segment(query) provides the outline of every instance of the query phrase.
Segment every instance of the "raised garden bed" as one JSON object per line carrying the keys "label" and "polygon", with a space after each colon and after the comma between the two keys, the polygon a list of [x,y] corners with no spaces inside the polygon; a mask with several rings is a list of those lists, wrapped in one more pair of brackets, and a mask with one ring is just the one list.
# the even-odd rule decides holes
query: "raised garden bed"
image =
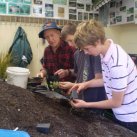
{"label": "raised garden bed", "polygon": [[[0,82],[0,105],[1,103],[0,110],[0,128],[9,129],[14,129],[18,126],[19,130],[27,131],[30,135],[32,137],[86,137],[136,137],[137,135],[131,131],[120,126],[116,124],[110,120],[102,116],[98,115],[94,113],[87,113],[86,111],[80,110],[75,110],[70,107],[67,103],[61,100],[57,99],[51,99],[47,98],[43,95],[37,94],[21,88],[15,86],[9,85],[5,82]],[[47,135],[40,133],[36,130],[36,126],[40,123],[50,123],[50,131]]]}

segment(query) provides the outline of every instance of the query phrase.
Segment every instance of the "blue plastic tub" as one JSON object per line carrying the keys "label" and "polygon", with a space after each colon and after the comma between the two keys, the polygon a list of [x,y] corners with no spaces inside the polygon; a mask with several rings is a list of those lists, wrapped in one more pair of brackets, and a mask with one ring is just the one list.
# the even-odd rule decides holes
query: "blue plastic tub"
{"label": "blue plastic tub", "polygon": [[0,137],[30,137],[30,136],[27,132],[23,131],[16,131],[4,129],[0,129]]}

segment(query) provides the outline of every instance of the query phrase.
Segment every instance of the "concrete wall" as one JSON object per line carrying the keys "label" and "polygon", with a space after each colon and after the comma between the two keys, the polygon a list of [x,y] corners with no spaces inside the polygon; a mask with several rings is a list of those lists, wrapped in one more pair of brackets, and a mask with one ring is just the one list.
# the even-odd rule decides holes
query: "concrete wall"
{"label": "concrete wall", "polygon": [[119,43],[120,45],[120,37],[119,36],[121,32],[120,31],[120,27],[118,26],[115,26],[111,27],[106,27],[105,30],[107,39],[108,38],[113,39],[113,40],[115,43]]}
{"label": "concrete wall", "polygon": [[[40,60],[43,55],[44,47],[45,49],[46,44],[43,44],[41,39],[38,38],[38,34],[40,30],[41,26],[41,25],[34,24],[30,24],[10,23],[12,22],[8,23],[0,22],[0,53],[3,52],[7,52],[12,43],[13,39],[19,25],[20,27],[20,24],[27,34],[28,39],[30,43],[33,53],[33,59],[30,65],[28,65],[28,69],[29,68],[31,72],[31,76],[36,76],[37,72],[39,72],[39,71],[41,67]],[[128,53],[137,53],[137,25],[133,24],[125,24],[127,25],[114,26],[105,28],[107,38],[111,38],[113,39],[115,43],[117,43],[123,47]]]}
{"label": "concrete wall", "polygon": [[0,26],[0,53],[7,52],[8,52],[8,50],[12,43],[16,32],[18,27],[20,26],[24,29],[27,34],[27,36],[31,46],[33,54],[33,59],[30,65],[28,65],[28,69],[29,67],[31,74],[29,75],[34,76],[36,76],[37,72],[39,72],[39,71],[41,67],[40,61],[39,61],[43,55],[44,47],[45,49],[45,44],[42,44],[42,40],[38,38],[38,34],[40,30],[40,25],[38,26],[39,25],[27,24],[20,24],[16,23],[18,24],[13,23],[15,24],[9,23],[1,23]]}
{"label": "concrete wall", "polygon": [[137,24],[124,24],[126,25],[115,26],[109,27],[105,29],[106,31],[107,36],[113,39],[115,43],[118,43],[120,45],[129,53],[137,54]]}
{"label": "concrete wall", "polygon": [[123,25],[120,30],[121,30],[120,39],[120,43],[128,53],[133,53],[137,54],[137,24],[128,24],[130,25],[127,24],[125,25]]}

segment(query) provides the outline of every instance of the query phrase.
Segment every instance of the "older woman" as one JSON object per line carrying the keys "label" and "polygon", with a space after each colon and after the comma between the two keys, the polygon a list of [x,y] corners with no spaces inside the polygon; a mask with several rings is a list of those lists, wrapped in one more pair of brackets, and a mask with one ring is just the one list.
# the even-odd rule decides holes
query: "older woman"
{"label": "older woman", "polygon": [[61,40],[61,28],[57,26],[55,22],[50,22],[52,23],[46,23],[42,28],[42,29],[39,34],[39,37],[47,40],[49,44],[48,47],[45,48],[43,62],[43,68],[42,68],[40,73],[38,74],[42,77],[46,76],[47,72],[48,73],[51,75],[58,75],[61,81],[67,80],[69,81],[73,81],[73,79],[69,74],[69,69],[72,69],[74,66],[74,55],[75,49],[67,44],[67,42]]}

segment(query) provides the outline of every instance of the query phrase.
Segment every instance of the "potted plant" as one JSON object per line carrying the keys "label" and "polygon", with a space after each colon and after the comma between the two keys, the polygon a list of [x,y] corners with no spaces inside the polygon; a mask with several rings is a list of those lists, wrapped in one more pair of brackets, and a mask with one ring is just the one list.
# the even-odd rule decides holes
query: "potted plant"
{"label": "potted plant", "polygon": [[1,81],[5,81],[6,75],[6,70],[9,65],[10,65],[11,55],[9,54],[4,53],[0,53],[0,79]]}

